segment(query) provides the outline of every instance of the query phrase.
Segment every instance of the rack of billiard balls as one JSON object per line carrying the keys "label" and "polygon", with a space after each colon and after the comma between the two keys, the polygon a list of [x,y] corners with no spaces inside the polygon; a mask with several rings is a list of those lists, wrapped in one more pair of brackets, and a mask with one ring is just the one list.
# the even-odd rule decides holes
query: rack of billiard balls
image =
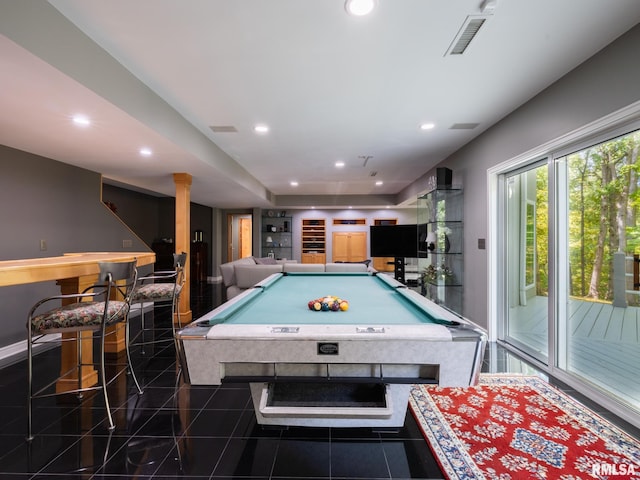
{"label": "rack of billiard balls", "polygon": [[308,302],[308,306],[310,310],[315,311],[347,311],[349,307],[348,301],[339,297],[333,296],[326,296],[319,298],[315,299]]}

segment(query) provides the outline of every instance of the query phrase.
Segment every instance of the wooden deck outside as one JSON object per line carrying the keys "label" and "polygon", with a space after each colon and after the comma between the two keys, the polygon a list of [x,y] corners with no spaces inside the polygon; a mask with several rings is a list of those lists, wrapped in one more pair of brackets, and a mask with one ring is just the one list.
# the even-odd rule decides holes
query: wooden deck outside
{"label": "wooden deck outside", "polygon": [[[624,308],[605,303],[571,299],[569,303],[567,329],[567,370],[578,375],[603,388],[640,410],[640,308],[631,306]],[[547,297],[534,297],[527,306],[511,308],[509,330],[510,336],[541,352],[547,352]]]}

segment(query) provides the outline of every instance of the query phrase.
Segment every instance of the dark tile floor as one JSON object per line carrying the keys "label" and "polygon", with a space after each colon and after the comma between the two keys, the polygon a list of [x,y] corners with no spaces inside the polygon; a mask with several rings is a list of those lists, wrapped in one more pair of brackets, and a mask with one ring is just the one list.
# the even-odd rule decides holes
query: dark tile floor
{"label": "dark tile floor", "polygon": [[[80,404],[74,399],[43,399],[35,401],[34,425],[35,439],[30,444],[25,441],[26,423],[25,399],[26,389],[26,362],[21,361],[0,370],[0,479],[171,479],[176,478],[199,479],[438,479],[443,477],[413,418],[408,414],[404,427],[397,433],[377,433],[367,429],[312,428],[264,429],[255,423],[248,385],[240,384],[211,387],[192,386],[180,381],[176,384],[176,367],[173,346],[154,347],[143,358],[138,351],[134,352],[136,371],[145,391],[142,396],[135,395],[130,378],[124,377],[110,389],[110,399],[117,408],[115,414],[116,430],[111,433],[106,429],[102,399],[98,396],[87,398]],[[533,372],[527,365],[499,346],[491,344],[482,370],[492,372],[520,371]],[[201,285],[194,289],[191,303],[195,319],[221,302],[220,285]],[[36,371],[41,375],[56,375],[59,362],[59,351],[54,349],[37,356]]]}

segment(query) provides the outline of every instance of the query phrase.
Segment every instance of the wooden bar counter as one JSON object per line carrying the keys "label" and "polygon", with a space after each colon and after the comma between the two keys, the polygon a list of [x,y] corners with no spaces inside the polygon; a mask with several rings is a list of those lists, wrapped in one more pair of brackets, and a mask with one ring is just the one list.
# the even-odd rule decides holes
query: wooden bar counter
{"label": "wooden bar counter", "polygon": [[[155,260],[155,252],[83,252],[66,254],[62,256],[0,261],[0,287],[48,281],[56,281],[60,286],[62,294],[78,293],[96,282],[99,271],[99,262],[123,262],[136,260],[138,267],[153,264]],[[77,363],[77,349],[74,342],[63,342],[61,354],[61,372],[64,372]],[[125,338],[123,325],[117,325],[115,334],[107,350],[117,354],[123,351]],[[84,363],[91,363],[93,356],[92,347],[91,332],[82,332],[83,346],[82,350]],[[97,383],[97,371],[90,367],[83,367],[82,374],[82,387],[90,386]],[[58,381],[57,391],[66,391],[77,387],[77,378],[68,376]],[[68,338],[77,338],[76,334],[63,334]],[[28,304],[25,308],[25,322],[27,317]]]}

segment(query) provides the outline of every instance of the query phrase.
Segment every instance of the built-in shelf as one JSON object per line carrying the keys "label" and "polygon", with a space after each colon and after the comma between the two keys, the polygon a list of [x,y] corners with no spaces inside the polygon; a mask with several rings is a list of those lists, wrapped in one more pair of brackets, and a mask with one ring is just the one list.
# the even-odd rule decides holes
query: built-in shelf
{"label": "built-in shelf", "polygon": [[333,225],[366,225],[366,218],[348,219],[333,218]]}
{"label": "built-in shelf", "polygon": [[326,263],[326,224],[325,219],[303,219],[301,227],[301,263]]}
{"label": "built-in shelf", "polygon": [[276,259],[292,259],[292,217],[282,216],[262,216],[261,248],[261,257],[272,257]]}

